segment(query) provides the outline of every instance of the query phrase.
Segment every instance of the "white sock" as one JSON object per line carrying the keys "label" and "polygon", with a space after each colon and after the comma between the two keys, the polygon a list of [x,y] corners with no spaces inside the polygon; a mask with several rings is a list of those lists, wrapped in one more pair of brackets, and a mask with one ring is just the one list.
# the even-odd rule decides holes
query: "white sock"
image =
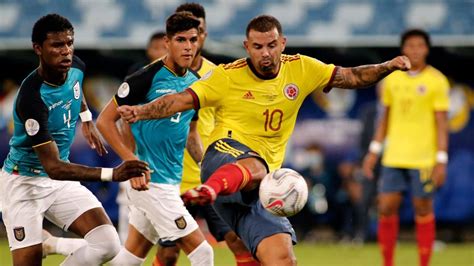
{"label": "white sock", "polygon": [[139,266],[143,264],[145,260],[145,258],[141,258],[133,254],[124,247],[122,247],[120,251],[109,263],[112,266]]}
{"label": "white sock", "polygon": [[67,256],[72,253],[76,250],[83,246],[87,245],[87,241],[85,239],[77,238],[57,238],[56,244],[55,253]]}
{"label": "white sock", "polygon": [[120,241],[117,232],[113,226],[108,224],[104,224],[94,228],[87,233],[84,238],[87,242],[87,244],[74,251],[65,259],[61,265],[66,266],[72,265],[76,266],[89,265],[100,265],[108,261],[118,254],[120,250]]}
{"label": "white sock", "polygon": [[192,266],[210,266],[214,265],[214,256],[212,247],[209,245],[207,241],[204,241],[190,253],[186,256],[188,257],[190,261]]}

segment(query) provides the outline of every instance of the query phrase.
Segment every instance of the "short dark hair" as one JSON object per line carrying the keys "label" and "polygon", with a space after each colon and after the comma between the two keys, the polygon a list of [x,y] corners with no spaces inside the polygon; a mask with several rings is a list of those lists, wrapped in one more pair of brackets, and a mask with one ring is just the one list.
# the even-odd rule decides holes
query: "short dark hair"
{"label": "short dark hair", "polygon": [[166,33],[162,31],[159,31],[155,32],[150,36],[148,44],[149,43],[150,43],[155,40],[159,40],[164,38],[166,35]]}
{"label": "short dark hair", "polygon": [[260,32],[266,32],[270,31],[275,28],[281,36],[282,32],[282,27],[280,23],[275,17],[268,15],[259,15],[251,20],[248,25],[246,31],[246,36],[248,37],[250,30],[254,30]]}
{"label": "short dark hair", "polygon": [[206,16],[204,7],[201,4],[193,2],[191,3],[186,3],[182,4],[176,8],[175,12],[187,11],[193,13],[191,14],[197,18],[203,18],[205,21]]}
{"label": "short dark hair", "polygon": [[169,17],[168,18],[166,22],[166,33],[168,37],[173,37],[176,33],[186,31],[191,29],[194,28],[197,30],[200,24],[200,21],[196,19],[197,18],[192,15],[192,13],[185,11],[180,11],[182,12],[177,12],[173,14]]}
{"label": "short dark hair", "polygon": [[33,27],[31,39],[33,43],[42,44],[46,39],[48,33],[56,32],[60,32],[71,31],[74,35],[74,29],[72,25],[68,19],[58,14],[53,13],[44,16],[37,20]]}
{"label": "short dark hair", "polygon": [[431,47],[431,43],[429,34],[425,31],[421,29],[410,29],[406,31],[401,35],[400,46],[403,47],[407,39],[416,36],[422,37],[425,41],[428,47]]}

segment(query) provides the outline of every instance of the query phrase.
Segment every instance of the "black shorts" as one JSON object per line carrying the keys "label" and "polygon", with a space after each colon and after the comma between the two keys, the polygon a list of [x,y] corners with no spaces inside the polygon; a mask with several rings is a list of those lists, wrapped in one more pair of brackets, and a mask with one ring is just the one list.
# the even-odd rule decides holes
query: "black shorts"
{"label": "black shorts", "polygon": [[[213,206],[221,218],[234,230],[254,256],[259,243],[265,238],[278,233],[286,233],[290,234],[294,243],[296,243],[296,237],[293,229],[287,218],[274,216],[265,210],[258,199],[258,188],[248,192],[243,192],[239,191],[233,194],[226,196],[218,196]],[[234,163],[241,159],[250,158],[256,158],[262,161],[267,168],[268,173],[268,167],[264,159],[258,155],[255,151],[233,139],[220,139],[210,145],[207,150],[201,165],[201,179],[203,183],[219,168],[225,164]]]}

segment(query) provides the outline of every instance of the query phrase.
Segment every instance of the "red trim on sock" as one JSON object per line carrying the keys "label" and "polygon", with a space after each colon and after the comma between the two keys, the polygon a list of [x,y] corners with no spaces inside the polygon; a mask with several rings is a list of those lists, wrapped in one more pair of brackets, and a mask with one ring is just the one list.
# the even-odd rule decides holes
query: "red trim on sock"
{"label": "red trim on sock", "polygon": [[213,188],[216,194],[228,195],[236,192],[246,186],[250,182],[252,178],[249,170],[242,165],[234,164],[225,164],[216,170],[211,176],[204,184]]}
{"label": "red trim on sock", "polygon": [[383,216],[379,217],[378,231],[377,233],[379,245],[383,256],[384,266],[393,266],[394,251],[398,235],[399,227],[399,218],[397,214],[392,216]]}
{"label": "red trim on sock", "polygon": [[430,214],[426,216],[419,216],[415,217],[416,229],[416,237],[418,246],[418,250],[420,266],[428,266],[431,257],[433,244],[435,239],[436,230],[435,219],[434,214]]}

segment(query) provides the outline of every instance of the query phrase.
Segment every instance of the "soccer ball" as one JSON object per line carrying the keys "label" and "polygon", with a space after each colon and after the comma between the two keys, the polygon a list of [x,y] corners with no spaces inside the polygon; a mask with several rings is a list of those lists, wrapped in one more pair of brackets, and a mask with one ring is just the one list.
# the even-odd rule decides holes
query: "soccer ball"
{"label": "soccer ball", "polygon": [[282,217],[287,217],[295,215],[303,208],[307,201],[308,195],[308,190],[307,185],[303,177],[297,172],[291,169],[286,168],[282,168],[270,173],[265,176],[260,184],[259,195],[260,201],[265,209],[274,215]]}

